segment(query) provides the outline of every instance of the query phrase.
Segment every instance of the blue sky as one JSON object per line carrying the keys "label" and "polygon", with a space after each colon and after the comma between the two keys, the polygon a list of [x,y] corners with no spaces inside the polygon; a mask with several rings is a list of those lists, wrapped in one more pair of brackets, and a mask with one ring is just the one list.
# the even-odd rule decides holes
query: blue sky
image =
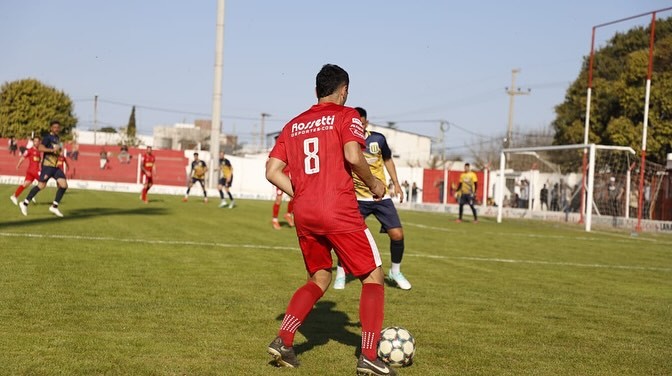
{"label": "blue sky", "polygon": [[[279,130],[285,122],[314,103],[314,77],[323,63],[336,63],[350,72],[351,82],[348,105],[367,108],[371,122],[382,124],[394,121],[399,129],[437,137],[441,118],[453,124],[446,134],[446,146],[454,153],[468,153],[468,144],[504,134],[507,125],[509,101],[504,88],[510,85],[512,68],[520,68],[516,86],[531,90],[531,95],[515,97],[514,127],[518,131],[544,129],[554,118],[554,106],[562,102],[567,87],[577,76],[583,59],[589,52],[592,25],[672,6],[672,1],[637,0],[553,1],[421,1],[343,0],[338,2],[226,0],[222,111],[223,133],[236,133],[247,142],[258,129],[262,112],[271,114],[266,123],[266,131]],[[140,133],[151,134],[152,127],[210,117],[212,103],[216,0],[184,1],[3,0],[0,5],[0,83],[32,77],[67,93],[74,101],[80,129],[90,129],[93,124],[93,97],[99,95],[98,120],[101,126],[121,127],[127,123],[132,105],[137,105],[136,116]],[[650,17],[645,17],[598,30],[598,47],[617,32],[648,25]]]}

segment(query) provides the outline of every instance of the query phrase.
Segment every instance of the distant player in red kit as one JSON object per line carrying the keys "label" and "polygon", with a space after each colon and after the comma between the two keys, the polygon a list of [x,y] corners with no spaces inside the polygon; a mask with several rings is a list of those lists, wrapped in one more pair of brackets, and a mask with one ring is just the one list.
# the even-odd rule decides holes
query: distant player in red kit
{"label": "distant player in red kit", "polygon": [[148,203],[147,194],[149,190],[153,184],[153,178],[155,174],[155,157],[152,152],[152,147],[148,146],[145,153],[141,158],[141,169],[142,175],[144,179],[144,183],[141,198],[142,202]]}
{"label": "distant player in red kit", "polygon": [[[362,153],[365,142],[364,130],[358,112],[344,105],[348,95],[349,77],[346,71],[336,65],[326,64],[316,76],[316,92],[318,103],[286,124],[269,156],[266,168],[266,177],[274,185],[294,199],[296,231],[309,280],[294,293],[288,305],[277,336],[267,347],[277,366],[290,367],[300,366],[293,347],[295,333],[331,283],[333,262],[331,251],[334,250],[347,272],[359,278],[362,283],[359,311],[361,327],[361,353],[356,366],[357,374],[382,375],[396,375],[395,371],[377,357],[377,346],[382,326],[384,310],[384,277],[381,258],[374,240],[360,213],[353,186],[352,171],[359,176],[375,197],[381,198],[385,192],[385,184],[373,176]],[[282,172],[288,165],[291,178]]]}
{"label": "distant player in red kit", "polygon": [[[282,200],[284,193],[282,190],[276,187],[276,197],[273,205],[272,218],[272,224],[275,230],[281,230],[281,226],[279,222],[278,217]],[[293,204],[293,198],[290,196],[290,200],[287,205],[287,211],[284,217],[290,227],[294,227]],[[285,168],[283,171],[284,174],[289,175],[289,169]]]}
{"label": "distant player in red kit", "polygon": [[18,205],[18,198],[25,188],[31,185],[35,181],[39,179],[39,175],[41,163],[41,154],[38,147],[41,141],[41,137],[33,137],[32,141],[33,145],[22,154],[16,167],[18,171],[24,160],[28,160],[29,162],[28,168],[24,179],[24,183],[17,188],[14,194],[9,199],[16,205]]}

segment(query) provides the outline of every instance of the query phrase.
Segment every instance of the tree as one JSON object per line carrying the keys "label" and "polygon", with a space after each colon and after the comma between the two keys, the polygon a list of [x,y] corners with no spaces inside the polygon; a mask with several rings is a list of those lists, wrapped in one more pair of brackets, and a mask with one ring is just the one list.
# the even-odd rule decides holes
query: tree
{"label": "tree", "polygon": [[[637,27],[625,33],[618,33],[602,48],[596,51],[594,56],[593,85],[590,121],[589,142],[611,145],[629,146],[636,150],[641,151],[644,112],[645,88],[648,66],[649,28]],[[662,164],[666,157],[666,150],[672,147],[672,64],[672,18],[657,21],[654,48],[654,56],[649,110],[647,146],[647,159]],[[553,122],[555,144],[579,144],[584,142],[584,131],[588,66],[589,62],[586,56],[580,74],[566,92],[565,101],[555,108],[556,118]]]}
{"label": "tree", "polygon": [[122,133],[122,138],[121,142],[123,145],[136,146],[140,145],[140,140],[136,136],[136,125],[135,110],[135,106],[133,106],[132,109],[127,126]]}
{"label": "tree", "polygon": [[35,79],[23,79],[16,81],[4,83],[0,89],[0,135],[5,137],[12,136],[19,138],[25,138],[30,136],[33,131],[38,135],[49,132],[50,121],[56,120],[61,123],[63,139],[70,139],[72,128],[76,127],[77,119],[73,113],[73,103],[67,94],[52,87],[43,84]]}

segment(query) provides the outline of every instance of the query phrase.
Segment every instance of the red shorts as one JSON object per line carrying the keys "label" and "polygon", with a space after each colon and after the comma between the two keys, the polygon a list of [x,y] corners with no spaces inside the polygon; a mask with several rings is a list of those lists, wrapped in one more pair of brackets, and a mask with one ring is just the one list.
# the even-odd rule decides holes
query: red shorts
{"label": "red shorts", "polygon": [[39,170],[37,171],[27,171],[25,176],[24,181],[32,182],[36,180],[39,180],[39,175],[40,171]]}
{"label": "red shorts", "polygon": [[313,274],[319,270],[327,269],[331,269],[333,265],[331,251],[333,248],[341,264],[347,273],[357,277],[366,275],[382,264],[381,258],[375,242],[368,228],[349,233],[317,235],[313,234],[304,236],[299,236],[299,242],[303,255],[305,266],[309,274]]}
{"label": "red shorts", "polygon": [[144,174],[143,175],[144,184],[153,184],[153,176],[148,176]]}

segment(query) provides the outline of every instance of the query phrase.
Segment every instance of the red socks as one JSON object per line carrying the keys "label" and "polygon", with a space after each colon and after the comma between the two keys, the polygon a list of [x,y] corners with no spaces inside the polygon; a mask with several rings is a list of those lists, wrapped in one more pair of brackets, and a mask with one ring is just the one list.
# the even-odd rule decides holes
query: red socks
{"label": "red socks", "polygon": [[290,301],[288,306],[280,328],[279,335],[286,347],[291,347],[293,344],[295,333],[312,309],[315,304],[322,296],[323,292],[319,286],[311,281],[309,281],[295,292]]}
{"label": "red socks", "polygon": [[360,307],[359,312],[362,329],[362,353],[368,360],[375,360],[377,357],[377,351],[376,347],[380,336],[384,315],[384,286],[373,283],[367,283],[362,286],[362,291],[360,299]]}
{"label": "red socks", "polygon": [[273,208],[273,217],[271,218],[278,218],[278,216],[280,208],[280,204],[278,204],[274,203]]}

